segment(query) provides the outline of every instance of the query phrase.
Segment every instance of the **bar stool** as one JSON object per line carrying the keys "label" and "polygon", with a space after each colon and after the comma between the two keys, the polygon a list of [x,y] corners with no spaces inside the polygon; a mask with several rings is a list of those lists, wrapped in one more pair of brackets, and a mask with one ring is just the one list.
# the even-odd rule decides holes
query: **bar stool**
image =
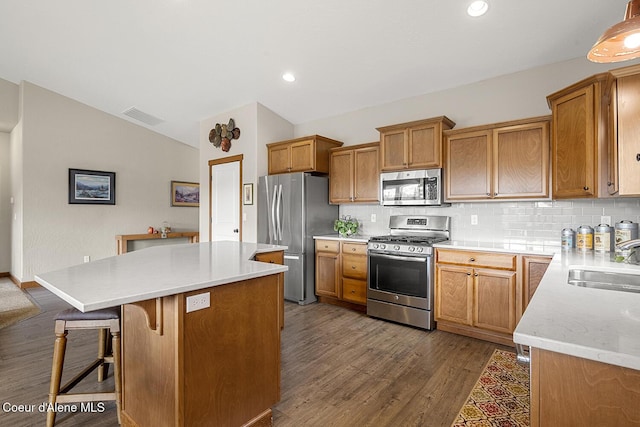
{"label": "bar stool", "polygon": [[[113,307],[84,313],[74,308],[59,312],[55,317],[55,331],[56,337],[54,347],[52,369],[49,396],[49,406],[55,406],[55,403],[88,402],[111,400],[116,402],[118,420],[120,424],[121,394],[121,383],[120,332],[120,307]],[[81,329],[99,329],[98,350],[98,356],[96,360],[62,387],[60,387],[65,355],[67,336],[68,331]],[[98,369],[98,381],[102,382],[107,376],[108,370],[107,362],[114,365],[114,376],[115,390],[111,392],[79,393],[72,394],[68,392],[93,371]],[[46,427],[53,427],[56,415],[54,410],[47,411]],[[111,335],[111,341],[108,340],[108,331]]]}

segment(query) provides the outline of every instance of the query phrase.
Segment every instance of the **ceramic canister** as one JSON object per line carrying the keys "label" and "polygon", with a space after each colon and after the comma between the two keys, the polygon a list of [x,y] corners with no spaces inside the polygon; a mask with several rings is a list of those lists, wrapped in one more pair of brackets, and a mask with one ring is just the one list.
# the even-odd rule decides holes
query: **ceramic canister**
{"label": "ceramic canister", "polygon": [[593,228],[587,225],[582,225],[577,229],[576,238],[576,248],[579,250],[584,251],[593,250],[593,232],[594,232]]}
{"label": "ceramic canister", "polygon": [[574,230],[570,228],[566,228],[562,230],[561,239],[561,248],[564,249],[571,249],[575,247],[576,243],[576,234]]}
{"label": "ceramic canister", "polygon": [[638,239],[638,224],[628,220],[624,220],[615,224],[615,245],[625,241],[629,240]]}
{"label": "ceramic canister", "polygon": [[614,228],[606,224],[600,224],[594,228],[594,243],[593,241],[594,250],[598,252],[609,252],[614,251],[615,243],[614,232]]}

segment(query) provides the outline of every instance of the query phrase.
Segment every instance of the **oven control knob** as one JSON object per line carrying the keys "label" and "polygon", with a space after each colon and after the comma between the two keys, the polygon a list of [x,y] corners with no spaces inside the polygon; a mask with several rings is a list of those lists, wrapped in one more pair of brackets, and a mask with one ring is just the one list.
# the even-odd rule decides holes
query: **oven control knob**
{"label": "oven control knob", "polygon": [[384,249],[383,250],[386,248],[386,245],[384,244],[380,244],[380,249]]}
{"label": "oven control knob", "polygon": [[423,248],[422,247],[418,247],[416,250],[417,250],[417,252],[421,253],[423,252]]}
{"label": "oven control knob", "polygon": [[400,250],[400,246],[399,245],[395,245],[394,248],[396,250]]}
{"label": "oven control knob", "polygon": [[376,243],[374,243],[373,246],[374,249],[378,249],[379,247],[380,246]]}
{"label": "oven control knob", "polygon": [[414,247],[409,247],[408,250],[409,252],[413,252],[417,249]]}

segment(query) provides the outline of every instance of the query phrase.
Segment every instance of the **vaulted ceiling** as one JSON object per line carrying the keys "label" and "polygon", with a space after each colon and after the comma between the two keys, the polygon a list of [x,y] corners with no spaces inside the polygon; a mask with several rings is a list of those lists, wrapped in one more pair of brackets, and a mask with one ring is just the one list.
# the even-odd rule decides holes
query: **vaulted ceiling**
{"label": "vaulted ceiling", "polygon": [[[370,106],[453,87],[546,64],[584,56],[603,30],[623,19],[626,0],[539,0],[535,1],[491,0],[488,14],[474,19],[465,14],[470,0],[156,0],[17,0],[0,0],[0,78],[16,83],[26,80],[191,145],[198,146],[198,121],[257,100],[295,125]],[[145,125],[122,114],[131,107],[162,120],[158,125]],[[280,78],[285,71],[294,72],[298,80],[288,84]]]}

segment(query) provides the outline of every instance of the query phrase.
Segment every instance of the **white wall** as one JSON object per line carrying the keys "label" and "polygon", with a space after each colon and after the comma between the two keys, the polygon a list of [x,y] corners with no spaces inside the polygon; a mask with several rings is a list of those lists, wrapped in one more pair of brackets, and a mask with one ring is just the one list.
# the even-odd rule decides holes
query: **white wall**
{"label": "white wall", "polygon": [[[14,208],[17,219],[12,225],[14,260],[11,273],[20,281],[32,281],[34,274],[81,263],[85,254],[96,260],[116,254],[115,235],[145,233],[148,226],[159,227],[163,221],[168,221],[174,230],[198,230],[198,208],[170,207],[170,184],[171,180],[198,181],[198,151],[194,148],[27,82],[20,84],[22,107],[20,123],[12,133],[12,191],[16,201]],[[116,205],[68,205],[68,168],[116,172]]]}
{"label": "white wall", "polygon": [[471,126],[551,114],[546,101],[546,96],[584,78],[617,67],[591,63],[585,57],[553,64],[434,93],[421,95],[324,119],[296,125],[295,130],[296,137],[314,134],[319,134],[342,141],[346,146],[379,140],[378,127],[444,115],[456,123],[455,129]]}
{"label": "white wall", "polygon": [[[258,103],[253,103],[225,113],[204,119],[200,124],[200,167],[201,198],[200,219],[201,241],[209,241],[209,191],[210,187],[208,161],[243,154],[242,177],[242,183],[254,183],[254,204],[241,206],[246,218],[242,222],[242,240],[248,242],[257,242],[257,187],[258,177],[267,173],[267,153],[265,145],[268,143],[293,137],[293,125]],[[230,118],[234,119],[236,125],[241,131],[240,138],[232,141],[231,149],[227,153],[213,146],[208,139],[209,133],[216,123],[228,123]]]}
{"label": "white wall", "polygon": [[11,265],[11,210],[10,197],[11,192],[10,179],[10,134],[4,132],[0,132],[0,273],[6,273],[10,271]]}
{"label": "white wall", "polygon": [[19,97],[19,88],[16,84],[0,78],[0,132],[4,132],[9,133],[14,128],[18,121]]}

